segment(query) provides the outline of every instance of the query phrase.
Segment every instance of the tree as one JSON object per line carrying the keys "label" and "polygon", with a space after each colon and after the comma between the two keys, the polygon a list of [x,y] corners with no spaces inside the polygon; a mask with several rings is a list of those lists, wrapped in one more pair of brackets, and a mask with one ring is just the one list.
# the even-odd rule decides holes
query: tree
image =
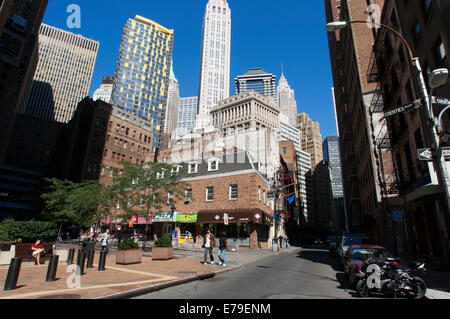
{"label": "tree", "polygon": [[184,173],[175,165],[163,163],[149,163],[144,167],[139,166],[126,162],[121,162],[123,169],[114,169],[112,185],[106,188],[105,195],[110,208],[120,208],[122,213],[117,216],[129,221],[133,216],[138,215],[143,213],[148,214],[155,210],[159,210],[168,204],[168,193],[172,194],[172,199],[179,199],[183,198],[185,189],[188,185],[180,181]]}
{"label": "tree", "polygon": [[81,226],[88,227],[102,219],[109,212],[105,207],[104,187],[99,183],[95,181],[86,181],[79,183],[75,183],[66,180],[64,181],[55,178],[46,180],[50,184],[47,188],[48,191],[41,196],[44,202],[44,206],[43,217],[56,223],[59,224],[59,228],[58,237],[63,223],[75,223]]}

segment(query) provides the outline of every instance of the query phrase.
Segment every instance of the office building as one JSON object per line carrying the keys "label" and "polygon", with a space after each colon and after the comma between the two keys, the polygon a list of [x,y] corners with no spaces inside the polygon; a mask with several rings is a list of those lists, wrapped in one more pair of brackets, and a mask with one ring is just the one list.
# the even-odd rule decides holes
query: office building
{"label": "office building", "polygon": [[180,98],[179,108],[178,112],[177,129],[176,137],[177,139],[193,132],[195,125],[197,112],[198,102],[198,97],[188,97],[184,98]]}
{"label": "office building", "polygon": [[93,99],[94,101],[99,100],[101,100],[107,103],[111,102],[113,88],[114,86],[114,76],[104,76],[102,80],[102,83],[100,87],[95,91],[93,95]]}
{"label": "office building", "polygon": [[196,129],[202,129],[211,125],[210,111],[216,106],[218,101],[225,99],[229,97],[230,83],[230,67],[231,45],[231,11],[226,0],[209,0],[206,7],[203,24],[202,46],[200,72],[198,102],[198,109],[196,121]]}
{"label": "office building", "polygon": [[174,140],[176,137],[176,133],[178,116],[180,100],[179,85],[173,71],[173,67],[171,67],[170,74],[168,93],[167,103],[165,115],[164,128],[164,133],[169,134]]}
{"label": "office building", "polygon": [[112,100],[112,104],[134,114],[143,119],[150,121],[152,125],[151,131],[154,136],[153,148],[159,147],[160,138],[163,132],[164,119],[169,89],[169,81],[172,59],[174,36],[174,31],[144,17],[138,15],[133,19],[129,18],[124,28],[115,77],[115,83]]}
{"label": "office building", "polygon": [[301,149],[311,155],[311,163],[314,171],[315,166],[320,163],[323,159],[322,141],[322,137],[320,131],[319,123],[314,121],[305,113],[297,114],[297,121],[296,128],[300,130],[300,135]]}
{"label": "office building", "polygon": [[47,0],[35,0],[31,1],[17,0],[2,0],[0,7],[0,163],[4,162],[9,142],[12,132],[17,114],[25,112],[26,106],[38,60],[38,33],[48,2]]}
{"label": "office building", "polygon": [[290,87],[288,82],[283,73],[280,78],[279,83],[277,89],[277,97],[278,105],[282,114],[285,114],[289,119],[289,124],[294,126],[296,125],[297,107],[297,103],[295,99],[295,94],[294,90]]}
{"label": "office building", "polygon": [[42,24],[39,31],[39,60],[33,81],[33,85],[28,102],[26,114],[35,117],[42,119],[52,120],[63,123],[68,123],[71,119],[78,103],[89,94],[90,86],[99,47],[99,42],[84,37],[61,29],[44,24]]}
{"label": "office building", "polygon": [[250,68],[245,74],[238,76],[235,80],[235,87],[236,95],[244,92],[252,90],[257,92],[262,95],[272,97],[275,104],[277,102],[276,79],[275,75],[266,72],[261,68]]}

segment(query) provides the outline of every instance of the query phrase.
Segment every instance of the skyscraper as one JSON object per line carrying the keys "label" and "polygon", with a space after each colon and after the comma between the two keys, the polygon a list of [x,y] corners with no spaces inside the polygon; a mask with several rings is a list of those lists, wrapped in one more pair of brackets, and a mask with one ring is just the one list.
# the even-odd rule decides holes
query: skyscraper
{"label": "skyscraper", "polygon": [[0,164],[5,158],[9,141],[14,126],[16,114],[25,112],[26,106],[38,60],[38,31],[46,10],[48,0],[17,1],[19,0],[4,0],[0,2]]}
{"label": "skyscraper", "polygon": [[297,123],[296,128],[300,130],[300,134],[301,146],[302,150],[310,154],[311,156],[311,163],[313,171],[317,164],[318,164],[323,160],[322,137],[320,133],[320,128],[318,122],[314,122],[306,113],[302,113],[297,116]]}
{"label": "skyscraper", "polygon": [[112,104],[152,122],[154,136],[153,143],[153,148],[158,147],[164,123],[164,118],[168,95],[170,69],[172,61],[174,31],[166,28],[151,20],[138,15],[133,19],[129,19],[124,28],[115,77],[115,84],[113,92]]}
{"label": "skyscraper", "polygon": [[114,86],[114,76],[104,76],[102,80],[102,83],[99,89],[96,90],[93,95],[93,100],[95,101],[97,100],[101,100],[107,103],[110,103],[112,95],[113,88]]}
{"label": "skyscraper", "polygon": [[282,114],[288,115],[290,125],[296,126],[297,107],[297,103],[295,99],[295,93],[293,89],[289,86],[288,82],[282,73],[277,89],[277,97],[278,105],[280,109]]}
{"label": "skyscraper", "polygon": [[71,119],[78,103],[89,94],[90,86],[99,47],[99,42],[72,33],[61,29],[44,24],[42,24],[39,31],[39,61],[35,74],[32,88],[28,102],[26,114],[43,119],[53,120],[63,123],[68,123]]}
{"label": "skyscraper", "polygon": [[180,103],[179,89],[179,85],[173,71],[173,67],[172,65],[170,72],[168,95],[166,110],[165,114],[164,129],[164,133],[172,134],[172,138],[175,138],[177,125],[179,105]]}
{"label": "skyscraper", "polygon": [[177,129],[177,133],[176,137],[177,139],[191,133],[194,130],[197,112],[198,102],[198,97],[187,97],[180,99],[178,114]]}
{"label": "skyscraper", "polygon": [[276,104],[277,99],[276,82],[276,76],[272,74],[266,72],[261,68],[250,68],[245,74],[238,76],[235,80],[235,87],[236,95],[246,91],[253,90],[265,96],[271,96]]}
{"label": "skyscraper", "polygon": [[230,81],[230,64],[231,42],[231,11],[226,0],[209,0],[206,9],[204,17],[200,71],[197,120],[196,121],[196,128],[201,129],[207,127],[211,124],[210,110],[216,106],[217,102],[229,97]]}

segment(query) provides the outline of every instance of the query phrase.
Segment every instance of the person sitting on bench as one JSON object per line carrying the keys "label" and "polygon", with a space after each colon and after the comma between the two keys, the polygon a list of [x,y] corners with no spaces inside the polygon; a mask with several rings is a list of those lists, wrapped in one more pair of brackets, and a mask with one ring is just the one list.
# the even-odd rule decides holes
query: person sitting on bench
{"label": "person sitting on bench", "polygon": [[41,244],[39,238],[35,243],[35,244],[31,246],[32,254],[32,256],[36,259],[35,264],[38,265],[40,264],[40,257],[45,251],[44,247]]}

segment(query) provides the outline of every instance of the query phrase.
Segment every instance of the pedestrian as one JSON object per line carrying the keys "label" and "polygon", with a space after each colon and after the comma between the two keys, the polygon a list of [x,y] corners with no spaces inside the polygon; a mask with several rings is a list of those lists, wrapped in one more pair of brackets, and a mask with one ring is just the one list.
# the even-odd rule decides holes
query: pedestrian
{"label": "pedestrian", "polygon": [[109,244],[108,239],[110,238],[109,233],[109,229],[108,229],[101,235],[102,243],[102,250],[106,250],[106,255],[108,255],[109,251]]}
{"label": "pedestrian", "polygon": [[206,265],[207,263],[207,256],[209,252],[210,260],[210,264],[213,264],[214,262],[214,257],[212,252],[214,247],[215,247],[215,238],[210,229],[207,229],[206,234],[205,232],[202,248],[204,248],[204,260],[203,264]]}
{"label": "pedestrian", "polygon": [[279,239],[280,248],[284,247],[283,246],[283,237],[281,234],[278,239]]}
{"label": "pedestrian", "polygon": [[288,246],[288,238],[286,234],[284,238],[285,242],[286,248],[290,248]]}
{"label": "pedestrian", "polygon": [[218,257],[220,261],[219,265],[221,265],[224,267],[226,267],[226,253],[228,249],[228,241],[226,237],[226,233],[224,232],[222,232],[219,241],[219,253]]}
{"label": "pedestrian", "polygon": [[40,258],[41,254],[43,254],[45,249],[44,248],[41,244],[40,240],[38,239],[31,247],[32,255],[35,259],[35,264],[38,265],[40,264]]}

